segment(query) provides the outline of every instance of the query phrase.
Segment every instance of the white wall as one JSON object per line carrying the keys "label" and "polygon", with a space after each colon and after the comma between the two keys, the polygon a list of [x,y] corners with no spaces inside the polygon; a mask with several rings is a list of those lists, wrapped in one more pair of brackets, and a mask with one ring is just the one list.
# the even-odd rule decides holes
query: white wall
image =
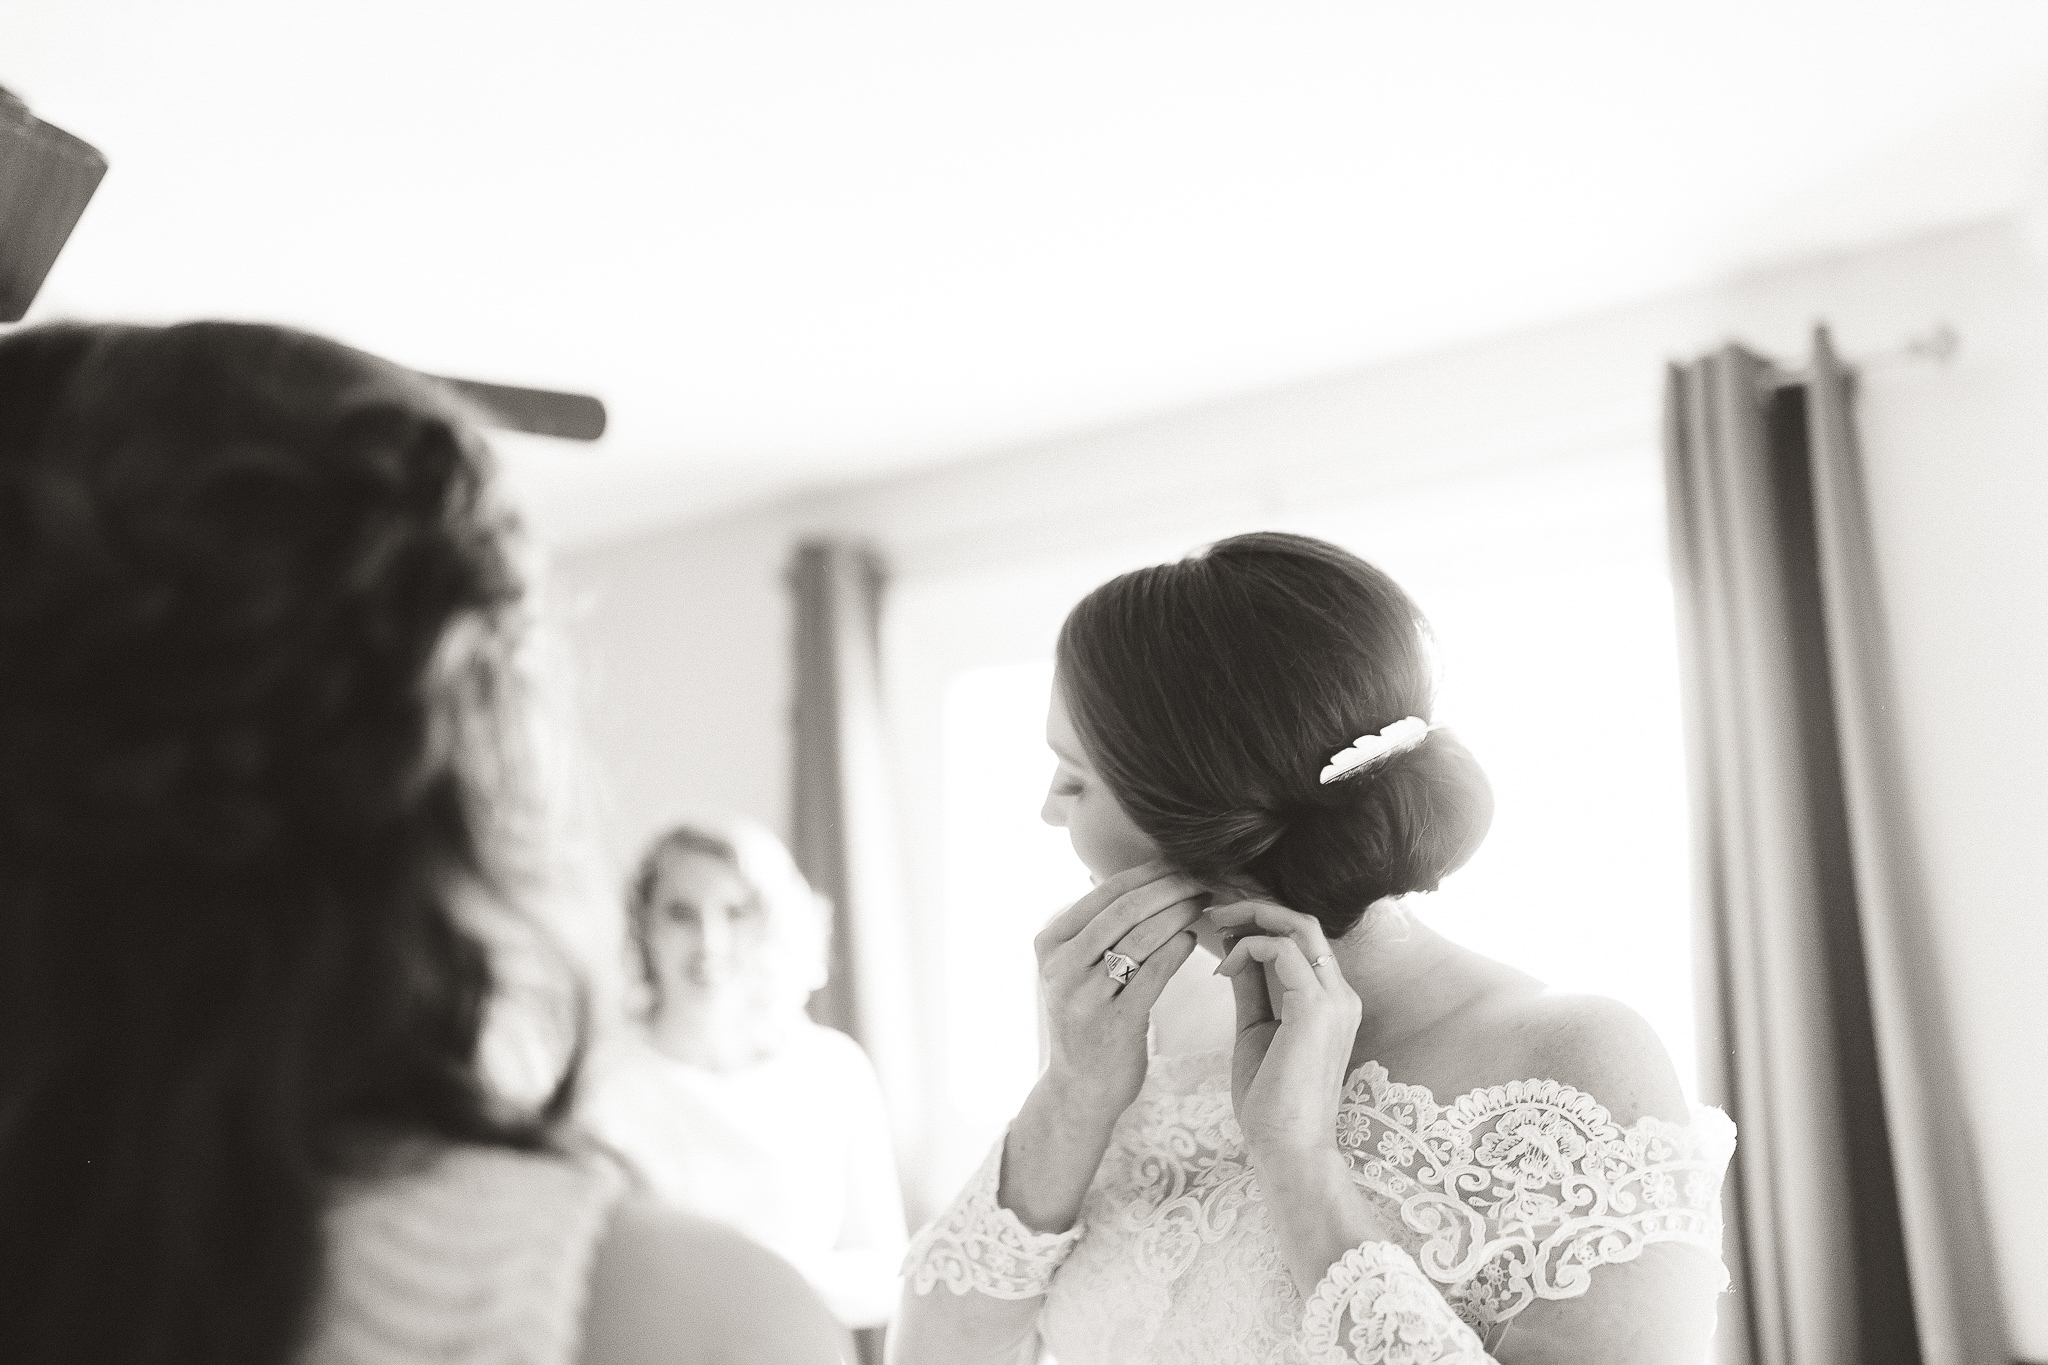
{"label": "white wall", "polygon": [[659,821],[676,813],[727,810],[748,814],[786,831],[788,802],[789,606],[782,579],[791,524],[777,509],[767,509],[577,554],[556,565],[550,586],[576,667],[575,686],[602,814],[600,840],[613,872],[620,875]]}
{"label": "white wall", "polygon": [[[793,535],[818,529],[873,537],[907,578],[935,578],[1139,540],[1194,542],[1215,521],[1618,444],[1655,442],[1662,362],[1735,338],[1796,363],[1815,320],[1827,320],[1848,357],[1865,359],[1860,411],[1884,582],[1894,621],[1909,777],[1934,884],[1942,956],[2020,1354],[2048,1359],[2048,1186],[2036,1176],[2041,1136],[2048,1127],[2048,707],[2048,332],[2048,277],[2021,222],[2002,220],[1774,272],[1723,286],[877,484],[825,494],[566,556],[558,567],[596,757],[611,797],[617,855],[667,806],[724,804],[782,824],[786,806],[787,619],[780,576]],[[1904,341],[1944,319],[1961,332],[1962,352],[1947,366],[1896,358]]]}

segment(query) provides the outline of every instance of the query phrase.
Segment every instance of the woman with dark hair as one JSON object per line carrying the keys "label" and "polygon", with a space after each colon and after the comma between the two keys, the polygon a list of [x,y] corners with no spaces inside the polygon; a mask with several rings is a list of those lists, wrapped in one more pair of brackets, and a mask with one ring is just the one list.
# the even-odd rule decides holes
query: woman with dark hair
{"label": "woman with dark hair", "polygon": [[594,1055],[589,1116],[593,1129],[641,1170],[653,1192],[672,1204],[723,1221],[785,1257],[804,1275],[842,1322],[851,1328],[880,1328],[894,1313],[906,1232],[887,1112],[873,1065],[853,1038],[809,1019],[805,1003],[827,978],[830,904],[813,890],[775,834],[754,821],[729,818],[677,823],[652,840],[628,884],[627,943],[644,1000],[630,1026]]}
{"label": "woman with dark hair", "polygon": [[544,1102],[521,1109],[487,1083],[478,1051],[503,975],[499,945],[539,876],[528,688],[520,664],[524,592],[512,521],[493,496],[488,453],[455,403],[429,381],[334,343],[271,326],[204,323],[166,328],[52,325],[0,340],[0,1049],[0,1360],[80,1364],[497,1361],[536,1365],[836,1359],[839,1334],[791,1270],[733,1234],[631,1197],[619,1170],[565,1130],[580,1042]]}
{"label": "woman with dark hair", "polygon": [[[896,1359],[903,1364],[1012,1361],[1040,1340],[1065,1364],[1466,1361],[1697,1364],[1705,1359],[1720,1287],[1718,1188],[1734,1132],[1718,1110],[1688,1110],[1673,1065],[1644,1021],[1611,1000],[1568,996],[1443,938],[1413,918],[1403,897],[1433,890],[1475,852],[1491,820],[1491,792],[1474,758],[1431,718],[1436,668],[1428,624],[1396,584],[1354,555],[1310,538],[1262,532],[1110,581],[1077,605],[1062,629],[1047,737],[1059,760],[1043,816],[1064,828],[1099,883],[1036,939],[1051,1044],[1045,1073],[976,1178],[911,1247]],[[1234,1043],[1181,1056],[1147,1043],[1152,1006],[1201,944],[1235,996]]]}

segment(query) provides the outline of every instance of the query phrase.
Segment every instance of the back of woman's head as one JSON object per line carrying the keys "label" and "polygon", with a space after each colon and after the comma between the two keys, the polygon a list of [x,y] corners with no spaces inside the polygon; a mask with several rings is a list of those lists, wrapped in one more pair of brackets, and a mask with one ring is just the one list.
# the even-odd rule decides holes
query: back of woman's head
{"label": "back of woman's head", "polygon": [[1444,728],[1342,780],[1322,783],[1319,775],[1338,751],[1409,716],[1431,719],[1436,674],[1428,623],[1396,583],[1372,565],[1327,542],[1290,534],[1258,533],[1227,539],[1181,561],[1130,572],[1094,590],[1068,616],[1058,643],[1058,680],[1088,757],[1132,820],[1176,866],[1209,883],[1251,880],[1280,902],[1315,916],[1333,937],[1346,933],[1379,898],[1433,889],[1475,852],[1490,822],[1493,798],[1483,773],[1461,743]]}
{"label": "back of woman's head", "polygon": [[488,952],[455,911],[465,887],[490,887],[503,813],[487,787],[505,775],[492,743],[509,702],[522,587],[488,491],[487,453],[451,402],[418,377],[336,344],[271,326],[203,323],[167,328],[55,325],[0,338],[0,987],[0,1358],[11,1360],[281,1362],[294,1350],[319,1278],[318,1214],[328,1184],[375,1133],[540,1146],[560,1104],[524,1119],[503,1114],[478,1077],[476,1045],[494,983]]}

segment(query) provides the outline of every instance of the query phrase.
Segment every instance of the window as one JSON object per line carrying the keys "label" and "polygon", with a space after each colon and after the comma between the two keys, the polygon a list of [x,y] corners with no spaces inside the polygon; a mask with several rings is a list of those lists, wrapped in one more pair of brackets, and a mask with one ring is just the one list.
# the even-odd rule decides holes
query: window
{"label": "window", "polygon": [[953,1107],[964,1130],[993,1136],[1015,1111],[1037,1075],[1036,978],[1033,939],[1051,913],[1087,892],[1091,880],[1069,847],[1064,830],[1045,825],[1038,815],[1054,765],[1043,732],[1054,667],[1048,658],[969,669],[953,678],[946,690],[943,713],[945,817],[943,831],[945,904],[948,910],[945,1074]]}

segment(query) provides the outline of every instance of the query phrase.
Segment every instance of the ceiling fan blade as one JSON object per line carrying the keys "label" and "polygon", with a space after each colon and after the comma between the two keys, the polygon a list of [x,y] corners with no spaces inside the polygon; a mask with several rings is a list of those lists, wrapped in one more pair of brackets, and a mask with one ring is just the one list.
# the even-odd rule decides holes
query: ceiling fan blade
{"label": "ceiling fan blade", "polygon": [[0,87],[0,323],[21,319],[107,170],[107,160],[88,143],[34,117],[18,97]]}
{"label": "ceiling fan blade", "polygon": [[429,376],[450,387],[481,408],[492,425],[509,430],[582,441],[596,441],[607,428],[607,412],[601,400],[589,395],[495,384],[443,376]]}

